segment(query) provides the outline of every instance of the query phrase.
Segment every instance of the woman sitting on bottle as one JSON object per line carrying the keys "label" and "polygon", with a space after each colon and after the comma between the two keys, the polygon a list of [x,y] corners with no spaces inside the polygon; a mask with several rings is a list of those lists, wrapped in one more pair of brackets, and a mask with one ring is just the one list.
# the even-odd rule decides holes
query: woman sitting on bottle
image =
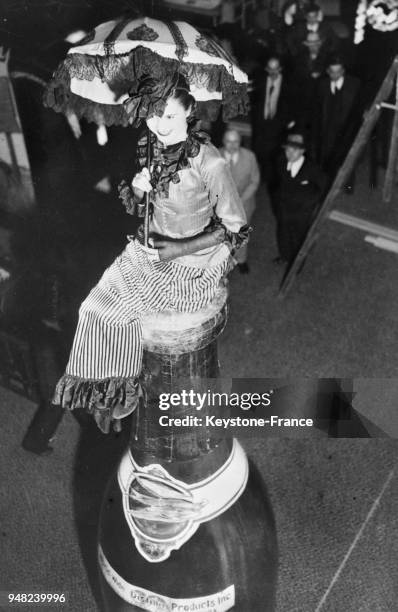
{"label": "woman sitting on bottle", "polygon": [[193,131],[195,100],[180,79],[163,99],[138,94],[132,102],[140,105],[150,131],[151,173],[145,168],[147,145],[144,141],[138,148],[138,158],[141,168],[132,181],[133,202],[139,206],[148,191],[151,199],[150,248],[143,246],[141,230],[136,237],[129,236],[126,248],[107,270],[80,307],[78,324],[66,372],[57,384],[53,403],[70,409],[84,408],[93,414],[101,431],[108,432],[111,421],[119,429],[119,419],[131,413],[137,405],[140,390],[139,379],[142,363],[141,315],[167,310],[193,312],[208,305],[214,297],[221,280],[231,268],[231,254],[247,239],[249,231],[243,207],[227,165],[206,134]]}

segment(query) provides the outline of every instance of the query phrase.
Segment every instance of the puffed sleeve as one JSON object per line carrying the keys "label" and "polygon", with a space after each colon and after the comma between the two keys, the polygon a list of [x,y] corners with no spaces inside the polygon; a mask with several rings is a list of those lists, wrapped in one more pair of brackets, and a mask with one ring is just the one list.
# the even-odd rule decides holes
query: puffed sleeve
{"label": "puffed sleeve", "polygon": [[245,211],[227,162],[213,145],[209,144],[203,145],[205,149],[201,162],[201,172],[214,213],[213,225],[222,226],[225,230],[225,241],[230,247],[233,252],[248,241],[248,237],[251,230],[247,224],[247,220]]}

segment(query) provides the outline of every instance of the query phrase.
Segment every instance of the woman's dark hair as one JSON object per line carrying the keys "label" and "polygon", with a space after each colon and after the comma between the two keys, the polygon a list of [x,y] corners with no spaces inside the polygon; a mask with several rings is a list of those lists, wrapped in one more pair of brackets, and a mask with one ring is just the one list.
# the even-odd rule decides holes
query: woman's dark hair
{"label": "woman's dark hair", "polygon": [[189,125],[196,121],[195,113],[196,107],[196,100],[189,91],[189,87],[185,79],[180,75],[178,75],[177,81],[176,85],[173,90],[170,97],[178,101],[183,106],[185,110],[191,109],[190,115],[189,115],[187,120]]}

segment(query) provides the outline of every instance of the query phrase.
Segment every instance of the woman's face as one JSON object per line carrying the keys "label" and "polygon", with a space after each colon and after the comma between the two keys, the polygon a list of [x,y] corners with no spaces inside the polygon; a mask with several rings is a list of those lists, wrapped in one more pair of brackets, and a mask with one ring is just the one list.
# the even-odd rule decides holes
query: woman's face
{"label": "woman's face", "polygon": [[162,116],[154,116],[146,121],[148,127],[157,137],[163,144],[168,145],[175,144],[186,139],[187,135],[187,120],[191,109],[186,110],[178,100],[170,98],[167,102]]}

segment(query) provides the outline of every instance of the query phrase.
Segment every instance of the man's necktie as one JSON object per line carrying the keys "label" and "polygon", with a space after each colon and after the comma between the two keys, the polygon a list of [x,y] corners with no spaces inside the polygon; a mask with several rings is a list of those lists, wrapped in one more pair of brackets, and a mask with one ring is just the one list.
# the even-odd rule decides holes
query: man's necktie
{"label": "man's necktie", "polygon": [[332,93],[333,95],[337,94],[340,90],[341,88],[336,82],[332,82],[331,86],[332,88]]}
{"label": "man's necktie", "polygon": [[236,165],[238,161],[239,157],[238,152],[233,153],[233,154],[226,152],[225,157],[230,166]]}
{"label": "man's necktie", "polygon": [[266,106],[265,120],[266,119],[271,119],[273,118],[272,107],[272,97],[275,87],[275,86],[272,82],[268,92],[267,108]]}

